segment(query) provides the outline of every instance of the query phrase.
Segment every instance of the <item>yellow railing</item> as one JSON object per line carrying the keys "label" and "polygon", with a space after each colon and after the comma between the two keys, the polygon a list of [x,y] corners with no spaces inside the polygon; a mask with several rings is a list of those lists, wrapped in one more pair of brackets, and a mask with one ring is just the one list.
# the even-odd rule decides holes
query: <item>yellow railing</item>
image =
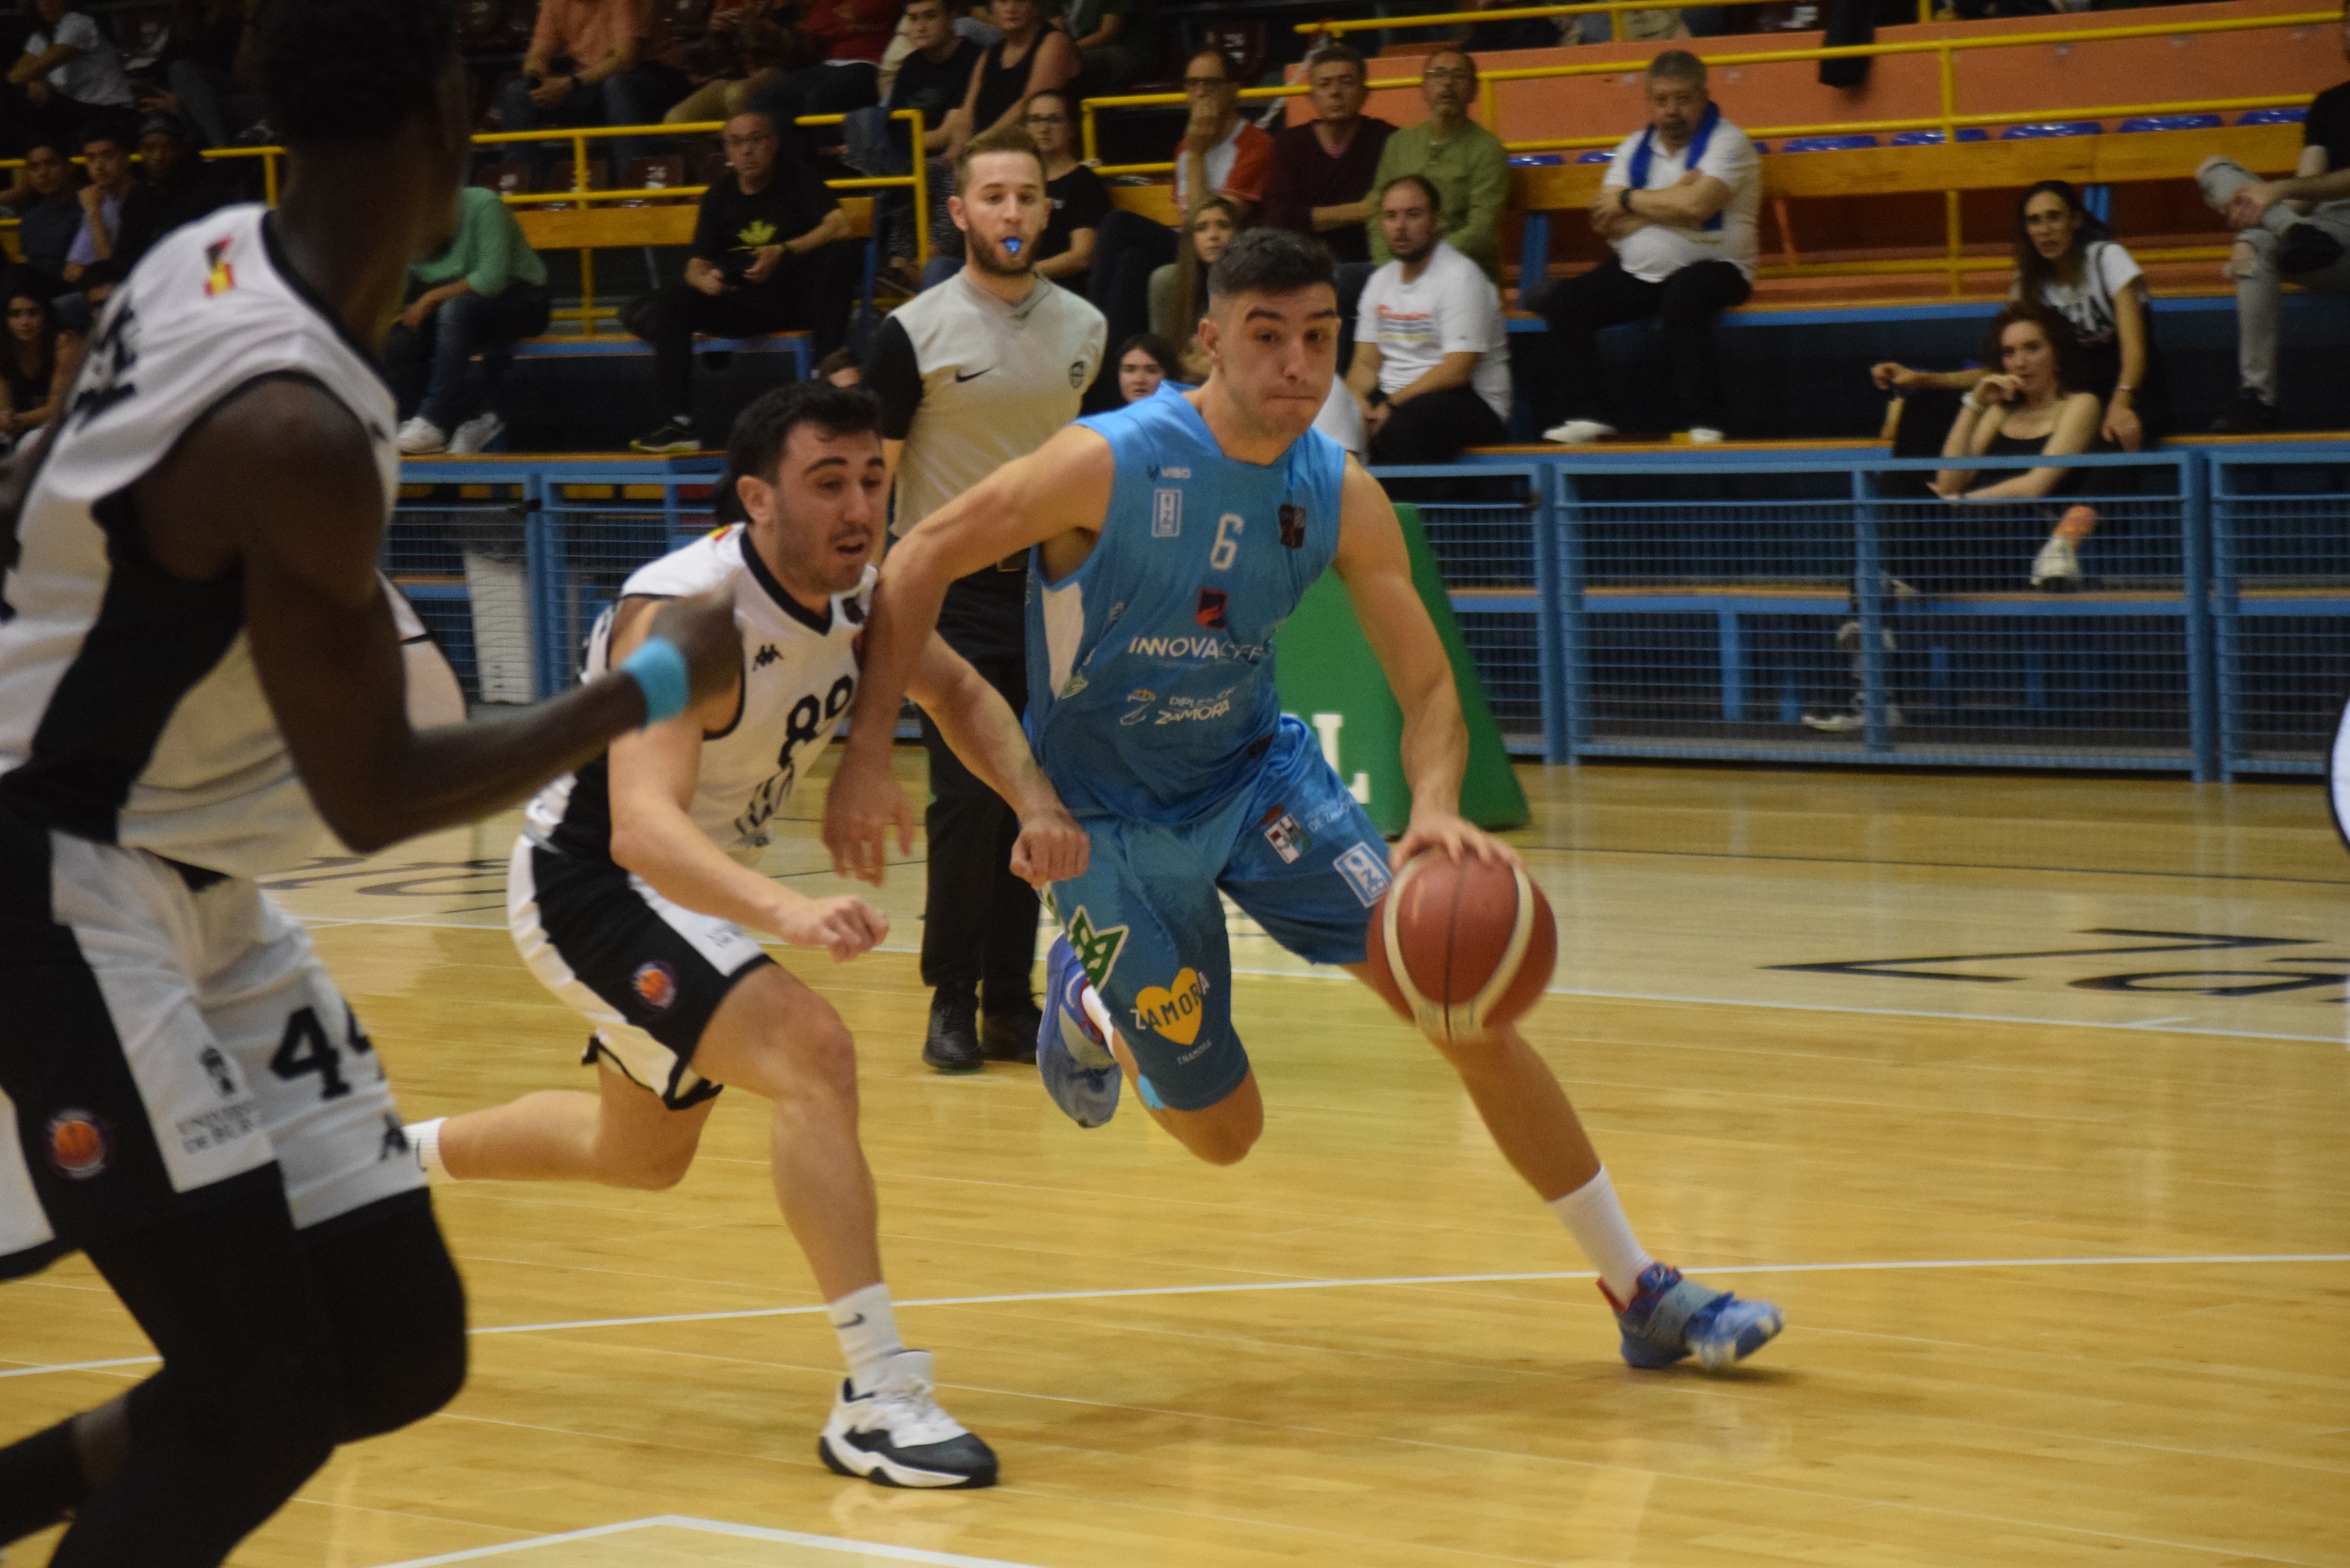
{"label": "yellow railing", "polygon": [[[1471,13],[1454,12],[1397,17],[1322,21],[1296,24],[1294,30],[1300,35],[1335,36],[1355,32],[1472,26],[1488,22],[1599,14],[1609,14],[1612,41],[1624,42],[1621,17],[1630,11],[1681,10],[1718,5],[1721,0],[1601,0],[1586,3],[1503,7]],[[1923,24],[1938,20],[1934,0],[1918,0],[1917,22]]]}
{"label": "yellow railing", "polygon": [[[476,147],[567,140],[572,151],[573,188],[569,191],[510,194],[503,198],[510,207],[561,203],[584,207],[599,202],[637,202],[661,197],[700,197],[708,188],[701,185],[630,189],[588,189],[588,143],[620,138],[646,140],[723,132],[723,120],[633,127],[569,128],[531,131],[479,133],[470,139]],[[895,110],[889,118],[909,121],[913,155],[910,175],[838,179],[826,182],[834,190],[910,189],[918,264],[927,264],[931,254],[928,158],[921,150],[927,128],[920,109]],[[557,318],[579,320],[584,330],[591,330],[596,320],[616,315],[617,309],[594,305],[594,249],[580,248],[581,306],[553,312]],[[207,150],[201,156],[211,161],[256,157],[263,161],[265,200],[274,207],[279,196],[281,146]],[[796,126],[837,125],[846,119],[842,114],[799,116]],[[0,171],[22,168],[23,159],[0,160]],[[0,228],[15,226],[12,220],[0,223]]]}
{"label": "yellow railing", "polygon": [[[1952,142],[1960,128],[2026,122],[2043,118],[2097,119],[2125,116],[2296,105],[2306,101],[2302,96],[2263,96],[2167,103],[2054,109],[1991,114],[1962,114],[1958,109],[1957,57],[1980,50],[2338,25],[2345,13],[2331,10],[2244,17],[1923,39],[1835,47],[1811,47],[1708,54],[1694,50],[1709,67],[1927,54],[1937,56],[1939,111],[1930,116],[1870,121],[1744,129],[1757,138],[1938,129]],[[1121,95],[1086,99],[1079,109],[1085,156],[1101,176],[1171,172],[1172,162],[1107,165],[1099,163],[1097,111],[1109,109],[1172,106],[1188,101],[1181,93]],[[1514,67],[1481,72],[1481,118],[1499,135],[1499,83],[1623,74],[1627,62],[1619,60]],[[1963,240],[1958,191],[1945,192],[1947,255],[1951,294],[1961,293]],[[1605,0],[1605,4],[1526,7],[1464,14],[1477,19],[1651,8],[1623,0]],[[1584,137],[1503,142],[1512,153],[1614,145],[1621,137]],[[1240,90],[1242,99],[1263,100],[1300,96],[1310,89],[1298,82]],[[1385,18],[1329,26],[1350,29],[1461,20],[1462,13],[1448,17]],[[1418,78],[1386,78],[1367,83],[1374,90],[1416,87]]]}

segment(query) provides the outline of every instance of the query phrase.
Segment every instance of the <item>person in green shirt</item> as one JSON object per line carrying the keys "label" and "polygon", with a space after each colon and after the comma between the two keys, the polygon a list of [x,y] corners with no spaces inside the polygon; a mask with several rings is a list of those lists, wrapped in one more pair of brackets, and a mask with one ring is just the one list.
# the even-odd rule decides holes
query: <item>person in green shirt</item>
{"label": "person in green shirt", "polygon": [[[513,345],[546,330],[551,315],[546,269],[496,191],[471,186],[462,192],[458,232],[444,251],[410,266],[410,301],[388,336],[382,354],[405,421],[395,438],[401,453],[479,452],[504,431],[496,405]],[[483,392],[478,411],[468,418],[467,367],[476,354],[483,356]]]}
{"label": "person in green shirt", "polygon": [[[1429,117],[1421,123],[1398,130],[1387,140],[1370,189],[1382,192],[1403,174],[1419,174],[1436,185],[1446,221],[1443,238],[1499,285],[1501,278],[1500,238],[1502,215],[1508,191],[1508,159],[1502,143],[1493,133],[1466,118],[1478,91],[1477,67],[1468,53],[1447,48],[1427,57],[1420,85]],[[1376,215],[1366,226],[1373,265],[1383,265],[1393,257]]]}

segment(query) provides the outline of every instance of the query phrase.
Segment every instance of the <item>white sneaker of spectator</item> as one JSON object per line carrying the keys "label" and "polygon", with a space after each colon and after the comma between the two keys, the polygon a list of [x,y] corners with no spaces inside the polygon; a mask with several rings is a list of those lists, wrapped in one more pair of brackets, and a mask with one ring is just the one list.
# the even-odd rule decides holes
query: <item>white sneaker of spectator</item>
{"label": "white sneaker of spectator", "polygon": [[1544,440],[1555,443],[1570,445],[1591,444],[1617,433],[1615,427],[1601,421],[1586,419],[1571,419],[1544,431]]}
{"label": "white sneaker of spectator", "polygon": [[487,451],[492,443],[504,435],[505,429],[503,420],[494,412],[485,412],[459,425],[449,440],[446,450],[452,454],[473,454]]}
{"label": "white sneaker of spectator", "polygon": [[1690,428],[1687,433],[1689,441],[1693,444],[1708,445],[1720,444],[1726,439],[1723,431],[1717,428],[1698,426]]}
{"label": "white sneaker of spectator", "polygon": [[400,428],[395,438],[398,450],[406,455],[424,455],[442,452],[448,449],[448,435],[434,423],[420,415],[410,419]]}
{"label": "white sneaker of spectator", "polygon": [[2082,582],[2082,573],[2074,542],[2062,536],[2051,536],[2043,545],[2033,566],[2030,583],[2033,588],[2054,591],[2078,590]]}

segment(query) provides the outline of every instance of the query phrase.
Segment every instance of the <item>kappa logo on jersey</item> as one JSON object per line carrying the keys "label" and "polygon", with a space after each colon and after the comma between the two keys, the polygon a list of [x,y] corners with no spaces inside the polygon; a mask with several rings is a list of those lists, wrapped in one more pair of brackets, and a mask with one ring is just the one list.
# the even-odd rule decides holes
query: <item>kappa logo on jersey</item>
{"label": "kappa logo on jersey", "polygon": [[1153,538],[1171,538],[1180,536],[1183,493],[1177,489],[1162,487],[1153,491],[1152,534]]}
{"label": "kappa logo on jersey", "polygon": [[1363,907],[1368,909],[1375,905],[1391,884],[1391,877],[1385,863],[1369,845],[1358,843],[1339,855],[1334,862],[1334,868],[1345,881]]}
{"label": "kappa logo on jersey", "polygon": [[675,971],[666,961],[650,961],[639,966],[632,977],[631,987],[640,1001],[653,1012],[664,1012],[674,1003],[679,993]]}
{"label": "kappa logo on jersey", "polygon": [[773,644],[765,644],[761,647],[753,662],[754,670],[763,670],[780,659],[782,655],[778,648]]}
{"label": "kappa logo on jersey", "polygon": [[1130,929],[1125,925],[1097,930],[1087,909],[1080,905],[1067,922],[1066,936],[1087,981],[1098,992],[1107,985]]}
{"label": "kappa logo on jersey", "polygon": [[217,1091],[224,1100],[234,1098],[238,1091],[238,1084],[224,1057],[216,1046],[207,1045],[198,1054],[198,1064],[211,1078]]}
{"label": "kappa logo on jersey", "polygon": [[236,287],[233,266],[224,259],[233,243],[224,239],[207,245],[204,253],[208,269],[204,288],[207,297],[215,297]]}
{"label": "kappa logo on jersey", "polygon": [[1069,368],[1069,382],[1073,389],[1082,390],[1087,383],[1087,363],[1081,358],[1072,362]]}
{"label": "kappa logo on jersey", "polygon": [[1148,1029],[1187,1047],[1196,1041],[1204,1014],[1209,981],[1190,966],[1180,969],[1168,987],[1146,986],[1137,993],[1134,1015],[1138,1026]]}
{"label": "kappa logo on jersey", "polygon": [[1294,864],[1312,848],[1313,840],[1284,804],[1276,804],[1266,811],[1260,820],[1263,836],[1284,864]]}
{"label": "kappa logo on jersey", "polygon": [[1199,592],[1195,611],[1195,620],[1201,627],[1213,630],[1228,630],[1227,610],[1229,597],[1228,591],[1203,587]]}
{"label": "kappa logo on jersey", "polygon": [[111,1154],[111,1140],[104,1122],[93,1113],[80,1107],[60,1110],[50,1118],[45,1129],[47,1158],[58,1174],[71,1180],[85,1181],[99,1176],[107,1168]]}
{"label": "kappa logo on jersey", "polygon": [[1308,517],[1305,506],[1291,504],[1284,504],[1278,507],[1277,519],[1281,544],[1284,547],[1294,550],[1302,549],[1305,541]]}

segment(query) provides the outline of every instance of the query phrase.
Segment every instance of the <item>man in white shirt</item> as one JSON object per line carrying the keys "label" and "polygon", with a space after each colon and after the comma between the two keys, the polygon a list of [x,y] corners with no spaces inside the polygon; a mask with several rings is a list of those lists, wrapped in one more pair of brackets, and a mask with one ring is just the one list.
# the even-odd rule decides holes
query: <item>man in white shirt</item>
{"label": "man in white shirt", "polygon": [[1437,187],[1422,174],[1405,174],[1393,179],[1378,196],[1381,232],[1393,258],[1372,274],[1360,296],[1355,347],[1346,385],[1362,405],[1371,460],[1376,464],[1430,464],[1451,462],[1465,447],[1503,442],[1511,396],[1505,320],[1497,289],[1480,268],[1440,236],[1444,218]]}
{"label": "man in white shirt", "polygon": [[135,98],[115,47],[91,16],[68,8],[68,0],[36,0],[36,16],[21,56],[7,71],[11,112],[38,133],[59,137],[78,134],[89,121],[111,112],[128,116]]}
{"label": "man in white shirt", "polygon": [[1549,325],[1551,377],[1567,418],[1544,432],[1547,440],[1566,444],[1587,443],[1615,433],[1596,340],[1598,330],[1609,326],[1660,316],[1679,416],[1691,441],[1705,443],[1721,441],[1721,390],[1713,346],[1714,317],[1749,298],[1756,263],[1756,232],[1761,196],[1759,161],[1746,133],[1723,119],[1708,96],[1705,65],[1685,50],[1669,49],[1655,57],[1645,74],[1650,125],[1617,146],[1592,211],[1592,225],[1617,252],[1594,270],[1551,286],[1538,304]]}

